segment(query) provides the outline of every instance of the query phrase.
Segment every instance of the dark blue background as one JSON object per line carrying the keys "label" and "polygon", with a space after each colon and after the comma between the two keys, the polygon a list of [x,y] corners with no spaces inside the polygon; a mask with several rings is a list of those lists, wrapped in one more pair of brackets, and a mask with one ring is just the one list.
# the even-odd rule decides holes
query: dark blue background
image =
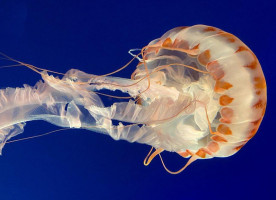
{"label": "dark blue background", "polygon": [[[247,44],[255,53],[259,59],[266,77],[268,88],[268,105],[266,115],[256,136],[237,154],[229,158],[204,160],[197,161],[180,175],[169,175],[162,167],[160,162],[156,158],[149,167],[144,167],[142,162],[149,149],[146,145],[128,143],[124,141],[115,141],[105,135],[81,130],[71,130],[31,140],[6,145],[0,158],[0,200],[99,199],[199,199],[271,199],[275,198],[275,146],[276,141],[275,120],[275,44],[275,7],[267,1],[224,1],[204,0],[200,1],[190,0],[155,0],[119,1],[104,0],[98,1],[78,0],[0,0],[0,50],[17,59],[37,66],[61,72],[65,72],[72,67],[94,74],[103,74],[114,70],[123,65],[131,58],[127,53],[129,49],[142,47],[152,40],[159,37],[168,30],[177,26],[187,26],[197,24],[205,24],[215,26],[234,34]],[[41,78],[31,70],[20,68],[0,69],[0,88],[21,86],[25,83],[32,85]],[[28,123],[24,132],[20,137],[37,135],[57,128],[41,121]],[[175,171],[187,161],[172,153],[165,153],[164,158],[169,168]],[[128,78],[136,66],[132,66],[117,75]]]}

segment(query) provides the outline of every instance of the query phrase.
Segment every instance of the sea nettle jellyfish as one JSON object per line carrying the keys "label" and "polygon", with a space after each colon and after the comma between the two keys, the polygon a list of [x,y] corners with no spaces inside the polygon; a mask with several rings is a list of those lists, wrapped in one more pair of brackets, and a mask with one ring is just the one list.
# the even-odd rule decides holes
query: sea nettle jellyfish
{"label": "sea nettle jellyfish", "polygon": [[[130,79],[109,76],[127,66],[105,75],[93,75],[74,69],[69,70],[61,79],[50,74],[56,73],[24,63],[3,55],[5,58],[27,67],[40,74],[43,80],[38,82],[34,87],[26,85],[21,88],[8,88],[0,90],[0,150],[13,137],[23,132],[26,122],[33,120],[43,120],[64,128],[80,128],[109,135],[116,140],[124,140],[146,144],[156,151],[150,151],[143,163],[147,166],[155,156],[159,155],[166,170],[171,173],[179,173],[195,160],[231,156],[241,149],[256,133],[264,116],[267,100],[265,79],[260,65],[255,55],[246,45],[233,35],[213,27],[202,25],[197,25],[189,27],[177,27],[165,33],[162,37],[151,42],[141,50],[138,55],[131,54],[140,61]],[[172,172],[166,168],[160,155],[162,151],[176,152],[183,157],[190,158],[185,166],[178,171]],[[105,106],[100,97],[102,95],[112,97],[114,101],[111,106]],[[105,93],[102,90],[114,91],[118,90],[130,96],[120,97]],[[116,98],[125,99],[117,102]]]}

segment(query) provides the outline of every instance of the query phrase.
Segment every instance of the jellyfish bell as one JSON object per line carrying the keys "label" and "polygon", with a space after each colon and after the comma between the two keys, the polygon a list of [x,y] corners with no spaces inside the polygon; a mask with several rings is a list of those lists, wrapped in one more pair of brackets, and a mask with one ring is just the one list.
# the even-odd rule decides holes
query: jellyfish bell
{"label": "jellyfish bell", "polygon": [[[110,135],[115,141],[119,139],[146,144],[156,149],[154,153],[150,152],[144,161],[145,166],[149,164],[154,157],[164,151],[176,152],[183,157],[191,157],[184,167],[176,172],[172,172],[164,166],[169,173],[179,173],[195,160],[217,157],[227,157],[232,155],[244,146],[257,132],[265,112],[266,104],[266,82],[260,65],[257,58],[251,50],[235,36],[216,28],[203,25],[197,25],[189,27],[179,27],[171,30],[142,49],[140,54],[133,56],[140,61],[130,79],[109,76],[114,73],[99,76],[85,73],[76,69],[71,69],[61,78],[50,75],[49,70],[44,70],[28,64],[20,62],[6,56],[10,60],[17,62],[41,74],[43,81],[39,81],[34,87],[26,85],[22,88],[8,88],[0,91],[0,148],[13,137],[23,132],[26,122],[33,120],[43,120],[64,128],[80,128]],[[113,97],[114,101],[111,106],[106,106],[99,96],[103,95]],[[130,97],[119,97],[105,93],[106,90],[127,93]],[[126,101],[116,101],[118,97]]]}

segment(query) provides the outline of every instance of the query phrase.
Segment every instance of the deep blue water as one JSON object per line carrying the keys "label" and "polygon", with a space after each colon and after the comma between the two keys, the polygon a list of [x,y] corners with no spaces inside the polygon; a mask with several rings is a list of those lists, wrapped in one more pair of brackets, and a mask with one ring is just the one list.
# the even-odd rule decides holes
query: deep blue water
{"label": "deep blue water", "polygon": [[[4,200],[95,199],[194,199],[273,199],[276,175],[275,158],[275,145],[276,139],[274,115],[275,85],[275,7],[267,1],[210,1],[160,0],[119,1],[103,0],[99,1],[77,0],[0,0],[0,50],[10,56],[33,65],[62,72],[75,68],[94,74],[103,74],[114,70],[128,62],[131,57],[127,52],[132,48],[141,48],[152,40],[159,37],[168,30],[177,26],[188,26],[196,24],[205,24],[217,27],[234,34],[252,49],[259,59],[266,77],[268,88],[268,105],[265,117],[257,134],[245,147],[232,157],[221,159],[200,160],[196,162],[179,175],[171,175],[166,172],[157,158],[146,168],[142,162],[150,147],[145,145],[128,143],[124,141],[115,141],[106,135],[80,130],[71,130],[31,140],[6,145],[0,158],[0,199]],[[40,79],[38,75],[25,68],[0,69],[0,88],[21,86],[25,83],[32,85]],[[54,125],[38,121],[28,123],[21,137],[39,134],[56,129]],[[175,171],[187,161],[171,153],[165,153],[164,158],[169,168]],[[117,75],[128,78],[135,68],[135,64]]]}

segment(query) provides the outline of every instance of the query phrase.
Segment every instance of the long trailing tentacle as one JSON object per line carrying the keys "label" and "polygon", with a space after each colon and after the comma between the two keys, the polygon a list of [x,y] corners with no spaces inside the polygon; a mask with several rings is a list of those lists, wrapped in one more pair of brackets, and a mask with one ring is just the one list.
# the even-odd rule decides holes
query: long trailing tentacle
{"label": "long trailing tentacle", "polygon": [[163,166],[166,171],[171,174],[175,175],[180,173],[186,169],[189,165],[198,159],[198,156],[195,154],[191,157],[185,165],[180,169],[176,171],[172,171],[167,168],[162,158],[161,154],[159,154],[160,159]]}
{"label": "long trailing tentacle", "polygon": [[156,149],[150,156],[151,151],[152,153],[153,148],[153,146],[150,151],[144,160],[144,165],[147,166],[149,165],[156,155],[157,156],[159,154],[163,151],[165,150],[161,148]]}

